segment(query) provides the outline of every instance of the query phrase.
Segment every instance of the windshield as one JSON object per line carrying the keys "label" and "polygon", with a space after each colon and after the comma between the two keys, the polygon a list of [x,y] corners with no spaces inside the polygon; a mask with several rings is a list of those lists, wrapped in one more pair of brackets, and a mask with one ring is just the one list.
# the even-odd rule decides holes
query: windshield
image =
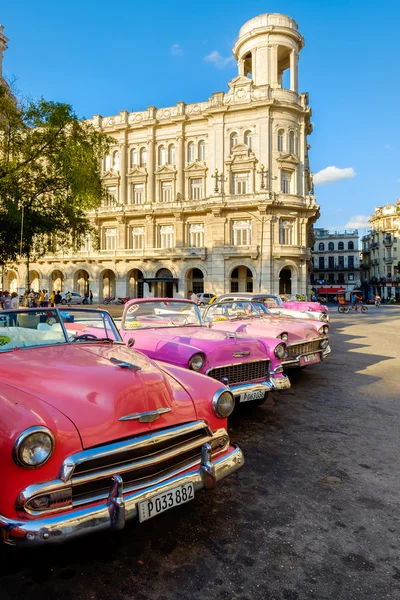
{"label": "windshield", "polygon": [[268,296],[263,298],[259,300],[268,308],[283,308],[283,304],[280,298],[276,296]]}
{"label": "windshield", "polygon": [[66,310],[51,308],[43,309],[23,309],[12,311],[0,311],[0,351],[8,351],[17,348],[27,348],[72,343],[85,343],[102,340],[116,341],[120,343],[121,339],[109,314],[100,310],[70,309]]}
{"label": "windshield", "polygon": [[284,294],[280,295],[281,300],[285,302],[289,302],[298,301],[294,295],[290,294]]}
{"label": "windshield", "polygon": [[235,301],[233,302],[229,302],[211,305],[206,314],[206,320],[210,322],[229,320],[248,318],[256,318],[260,316],[260,311],[252,303],[245,301]]}
{"label": "windshield", "polygon": [[202,325],[203,323],[197,306],[190,302],[167,300],[155,300],[135,303],[128,306],[122,326],[123,330],[169,327],[191,325]]}

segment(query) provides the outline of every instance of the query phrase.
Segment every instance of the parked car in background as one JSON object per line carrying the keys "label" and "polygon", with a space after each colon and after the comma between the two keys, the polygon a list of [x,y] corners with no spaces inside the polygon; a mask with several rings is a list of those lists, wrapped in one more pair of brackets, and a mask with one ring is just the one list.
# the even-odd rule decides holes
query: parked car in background
{"label": "parked car in background", "polygon": [[253,401],[261,403],[266,399],[268,392],[282,389],[291,385],[282,372],[281,362],[286,353],[286,345],[283,340],[273,339],[268,346],[248,335],[209,329],[204,323],[196,304],[188,300],[180,299],[159,298],[157,299],[137,299],[129,301],[125,306],[120,329],[123,340],[128,344],[132,343],[149,357],[156,359],[207,375],[228,385],[238,403]]}
{"label": "parked car in background", "polygon": [[[85,299],[85,296],[75,292],[70,292],[71,296],[71,304],[75,304],[74,305],[83,303]],[[61,294],[61,299],[62,297],[61,304],[63,305],[67,305],[68,303],[66,296],[68,292],[68,291]]]}
{"label": "parked car in background", "polygon": [[227,432],[227,418],[235,406],[231,392],[220,382],[192,371],[163,363],[156,363],[143,354],[124,345],[112,319],[106,311],[78,308],[32,308],[0,312],[0,462],[4,483],[0,497],[0,539],[7,544],[25,546],[59,543],[89,533],[110,528],[122,529],[127,519],[146,520],[164,511],[193,499],[201,488],[212,489],[217,482],[242,466],[244,461],[241,450],[230,442]]}
{"label": "parked car in background", "polygon": [[262,302],[272,314],[306,320],[315,320],[325,322],[329,322],[330,318],[326,312],[302,310],[285,308],[282,300],[278,295],[257,293],[259,294],[237,292],[235,293],[225,294],[218,297],[216,302],[223,301],[244,300]]}
{"label": "parked car in background", "polygon": [[320,303],[321,302],[303,301],[299,300],[294,296],[290,294],[279,295],[282,301],[285,308],[303,311],[303,310],[315,312],[319,312],[328,313],[328,307]]}
{"label": "parked car in background", "polygon": [[203,318],[210,327],[254,336],[261,341],[274,337],[285,341],[287,345],[287,353],[282,362],[283,368],[303,367],[320,362],[326,358],[331,351],[327,336],[329,329],[329,325],[316,322],[282,318],[271,314],[262,303],[252,302],[244,300],[237,300],[233,301],[218,301],[206,309]]}
{"label": "parked car in background", "polygon": [[214,298],[215,300],[216,296],[215,294],[203,293],[199,293],[198,295],[197,293],[198,301],[198,305],[202,306],[204,305],[211,304]]}

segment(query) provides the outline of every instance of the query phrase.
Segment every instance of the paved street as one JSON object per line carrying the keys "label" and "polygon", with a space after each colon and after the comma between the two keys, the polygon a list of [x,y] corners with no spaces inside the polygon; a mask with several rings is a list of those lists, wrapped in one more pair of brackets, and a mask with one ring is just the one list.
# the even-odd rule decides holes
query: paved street
{"label": "paved street", "polygon": [[356,314],[340,315],[332,309],[331,338],[333,351],[326,363],[291,374],[293,388],[279,396],[277,404],[256,408],[246,407],[238,412],[231,421],[230,437],[242,447],[247,461],[245,467],[212,492],[199,493],[194,501],[140,525],[131,522],[122,533],[90,537],[63,547],[21,552],[7,547],[0,548],[0,597],[5,599],[114,600],[230,599],[307,600],[355,600],[400,599],[400,472],[399,449],[400,391],[400,307],[385,306],[378,309],[371,307],[367,315]]}

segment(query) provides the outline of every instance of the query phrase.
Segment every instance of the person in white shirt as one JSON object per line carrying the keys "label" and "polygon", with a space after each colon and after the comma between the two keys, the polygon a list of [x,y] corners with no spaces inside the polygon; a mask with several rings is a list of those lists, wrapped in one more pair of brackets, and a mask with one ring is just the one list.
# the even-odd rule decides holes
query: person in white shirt
{"label": "person in white shirt", "polygon": [[190,289],[188,293],[189,299],[197,304],[198,300],[198,298],[196,294],[191,290]]}

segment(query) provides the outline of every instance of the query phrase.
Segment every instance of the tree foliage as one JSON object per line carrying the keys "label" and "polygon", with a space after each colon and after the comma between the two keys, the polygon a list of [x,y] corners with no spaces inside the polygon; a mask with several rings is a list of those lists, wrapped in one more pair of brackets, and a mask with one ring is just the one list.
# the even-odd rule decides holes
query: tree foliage
{"label": "tree foliage", "polygon": [[[102,184],[100,167],[102,159],[108,150],[111,139],[95,129],[90,123],[79,120],[70,105],[42,100],[35,102],[18,102],[9,92],[8,88],[0,85],[0,263],[7,263],[23,257],[27,259],[36,258],[58,247],[66,248],[79,247],[91,230],[86,212],[99,206],[105,194]],[[21,244],[21,228],[23,231]]]}

